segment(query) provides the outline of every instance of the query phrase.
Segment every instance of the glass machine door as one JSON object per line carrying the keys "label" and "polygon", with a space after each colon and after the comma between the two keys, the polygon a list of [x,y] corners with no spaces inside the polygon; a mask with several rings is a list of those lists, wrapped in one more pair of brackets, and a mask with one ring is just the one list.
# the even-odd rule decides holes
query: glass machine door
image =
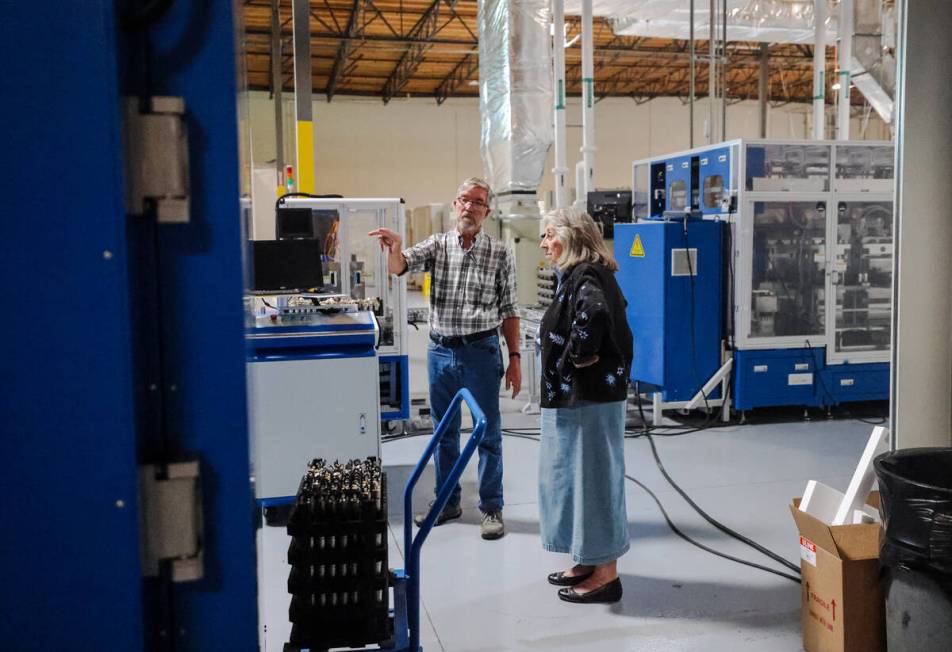
{"label": "glass machine door", "polygon": [[871,362],[888,361],[891,335],[893,231],[893,202],[891,198],[872,199],[868,196],[851,198],[840,195],[835,202],[834,241],[830,274],[830,296],[835,298],[831,318],[832,346],[827,355],[829,362]]}
{"label": "glass machine door", "polygon": [[749,217],[741,224],[742,238],[751,257],[749,266],[744,263],[743,248],[738,273],[749,277],[740,280],[738,299],[747,304],[741,307],[747,314],[738,316],[741,345],[756,348],[811,346],[816,347],[826,346],[826,281],[827,201],[811,198],[777,200],[749,200],[744,214]]}
{"label": "glass machine door", "polygon": [[399,341],[401,329],[400,319],[402,298],[398,289],[399,281],[387,272],[387,260],[376,239],[366,235],[380,226],[399,231],[400,227],[395,202],[364,205],[354,201],[340,209],[343,213],[341,227],[343,233],[339,255],[350,262],[345,266],[349,273],[344,280],[344,292],[354,299],[379,298],[380,304],[374,308],[381,328],[380,353],[396,353],[404,350]]}

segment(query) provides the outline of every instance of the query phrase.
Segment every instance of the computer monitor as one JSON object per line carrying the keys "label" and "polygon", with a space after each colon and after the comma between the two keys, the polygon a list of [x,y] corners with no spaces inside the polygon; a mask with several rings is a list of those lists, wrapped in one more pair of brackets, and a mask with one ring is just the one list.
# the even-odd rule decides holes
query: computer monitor
{"label": "computer monitor", "polygon": [[314,223],[311,208],[300,208],[278,207],[276,213],[276,236],[277,240],[310,239],[315,238]]}
{"label": "computer monitor", "polygon": [[253,273],[253,291],[260,292],[293,291],[297,290],[318,289],[323,286],[323,274],[321,262],[322,249],[320,239],[300,239],[298,240],[251,240]]}
{"label": "computer monitor", "polygon": [[599,190],[589,192],[587,196],[587,209],[589,214],[600,227],[605,239],[613,239],[615,223],[626,223],[631,221],[632,196],[630,190]]}

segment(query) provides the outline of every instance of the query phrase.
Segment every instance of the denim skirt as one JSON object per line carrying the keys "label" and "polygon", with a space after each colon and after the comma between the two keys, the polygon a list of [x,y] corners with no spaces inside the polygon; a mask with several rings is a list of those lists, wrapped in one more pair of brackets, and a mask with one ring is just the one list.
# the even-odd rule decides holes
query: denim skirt
{"label": "denim skirt", "polygon": [[588,565],[602,564],[618,558],[629,549],[629,540],[624,483],[624,443],[625,401],[607,403],[598,403],[569,408],[542,408],[541,413],[541,441],[539,477],[540,528],[543,547],[549,551],[570,554],[576,563]]}

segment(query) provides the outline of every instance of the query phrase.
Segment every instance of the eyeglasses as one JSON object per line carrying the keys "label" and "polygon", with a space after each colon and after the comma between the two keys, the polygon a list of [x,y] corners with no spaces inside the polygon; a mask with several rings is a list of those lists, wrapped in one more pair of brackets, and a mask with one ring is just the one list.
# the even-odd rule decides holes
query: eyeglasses
{"label": "eyeglasses", "polygon": [[487,208],[489,204],[479,199],[468,199],[461,197],[457,197],[457,201],[464,206],[469,205],[473,206],[477,208]]}

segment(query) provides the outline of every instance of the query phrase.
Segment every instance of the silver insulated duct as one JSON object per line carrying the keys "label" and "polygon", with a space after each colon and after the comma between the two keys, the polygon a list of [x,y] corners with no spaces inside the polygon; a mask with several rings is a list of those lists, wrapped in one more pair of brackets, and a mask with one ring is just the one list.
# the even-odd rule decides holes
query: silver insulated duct
{"label": "silver insulated duct", "polygon": [[502,238],[515,253],[518,301],[525,306],[537,304],[537,270],[542,257],[538,246],[539,214],[536,193],[543,174],[548,150],[553,140],[553,123],[552,62],[550,48],[550,13],[548,0],[480,0],[478,13],[481,129],[481,151],[487,178],[497,196],[496,205]]}
{"label": "silver insulated duct", "polygon": [[548,149],[552,143],[552,73],[550,51],[550,13],[548,0],[480,0],[478,17],[481,129],[481,151],[488,179],[500,201],[503,217],[507,217],[504,207],[508,195],[534,195],[542,178]]}

